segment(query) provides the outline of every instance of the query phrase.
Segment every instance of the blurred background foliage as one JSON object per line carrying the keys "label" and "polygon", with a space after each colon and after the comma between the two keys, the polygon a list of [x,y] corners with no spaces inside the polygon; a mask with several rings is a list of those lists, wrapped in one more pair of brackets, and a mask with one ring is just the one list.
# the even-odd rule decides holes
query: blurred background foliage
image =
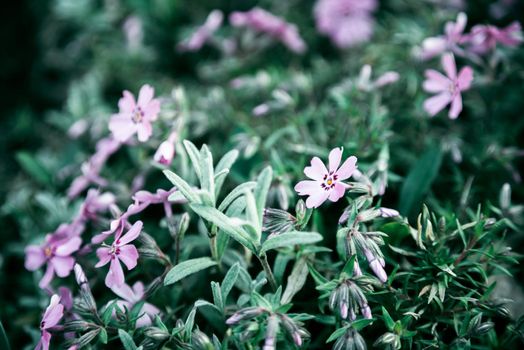
{"label": "blurred background foliage", "polygon": [[[31,236],[51,231],[62,221],[67,221],[75,210],[62,196],[69,183],[68,174],[75,173],[92,148],[86,140],[70,141],[66,131],[80,119],[93,120],[92,132],[101,134],[106,126],[103,122],[115,109],[122,90],[136,91],[145,82],[152,84],[160,94],[168,94],[174,86],[183,85],[195,111],[192,115],[191,135],[195,143],[207,142],[219,155],[234,147],[242,148],[246,156],[235,175],[240,179],[249,178],[249,170],[266,158],[275,162],[274,146],[283,161],[279,179],[289,188],[300,175],[302,168],[286,167],[285,157],[300,153],[304,165],[311,154],[319,154],[329,147],[340,126],[318,123],[318,116],[336,113],[355,115],[363,111],[378,115],[373,126],[350,122],[346,147],[360,158],[375,157],[383,146],[384,131],[390,129],[389,145],[391,180],[383,205],[402,209],[410,218],[417,214],[422,200],[442,212],[459,213],[477,205],[497,205],[503,183],[511,183],[513,203],[523,203],[524,188],[520,177],[524,144],[524,47],[512,50],[511,57],[502,57],[504,71],[485,75],[466,101],[466,108],[456,123],[442,116],[429,120],[420,108],[424,97],[420,92],[424,69],[429,65],[412,60],[412,48],[428,36],[441,33],[444,21],[454,18],[427,0],[381,0],[373,43],[345,51],[336,50],[327,39],[316,32],[312,15],[313,1],[173,0],[40,0],[12,2],[1,11],[0,40],[3,53],[0,57],[0,150],[0,202],[2,206],[0,252],[0,314],[14,349],[30,342],[26,330],[34,326],[41,309],[34,308],[33,296],[37,293],[32,275],[23,269],[23,248]],[[226,15],[235,10],[248,10],[254,6],[261,6],[297,24],[309,50],[302,56],[293,55],[281,45],[240,57],[224,57],[214,47],[206,46],[197,53],[179,53],[175,47],[214,9],[221,9]],[[346,77],[356,77],[364,63],[379,68],[374,76],[389,70],[399,71],[402,80],[393,88],[385,89],[373,106],[356,91],[341,96],[327,88]],[[471,0],[465,4],[470,26],[479,23],[505,25],[514,20],[524,21],[524,2],[518,0],[514,10],[497,20],[488,13],[493,1]],[[294,103],[262,118],[254,118],[250,111],[257,105],[271,99],[275,87],[291,87]],[[262,76],[268,85],[258,89],[228,90],[230,80],[241,75]],[[420,170],[411,177],[423,182],[408,184],[413,188],[428,188],[409,204],[405,204],[405,180],[412,169]],[[131,45],[123,28],[137,18],[142,24],[143,38],[138,46]],[[285,127],[276,137],[274,131],[300,113],[297,124],[310,125],[302,134],[287,136]],[[510,243],[518,253],[524,253],[522,236],[511,236]],[[451,153],[456,145],[460,146],[463,162],[453,162]],[[449,145],[448,153],[432,152],[434,144]],[[43,211],[56,216],[41,224],[37,219]],[[524,274],[516,270],[516,288],[521,288]],[[237,35],[228,28],[221,28],[217,36]],[[389,106],[387,110],[372,110],[381,104]],[[36,188],[47,193],[35,197]],[[426,172],[437,163],[437,170]],[[307,130],[319,131],[312,135]]]}

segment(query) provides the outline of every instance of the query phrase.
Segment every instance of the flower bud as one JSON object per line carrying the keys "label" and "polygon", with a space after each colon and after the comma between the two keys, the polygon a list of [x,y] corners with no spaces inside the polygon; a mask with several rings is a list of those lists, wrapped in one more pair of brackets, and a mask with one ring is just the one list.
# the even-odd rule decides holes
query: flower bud
{"label": "flower bud", "polygon": [[162,142],[158,148],[154,155],[154,161],[158,163],[163,165],[168,166],[170,165],[175,155],[175,150],[174,141],[171,141],[171,137],[167,140]]}
{"label": "flower bud", "polygon": [[369,249],[365,249],[364,252],[365,256],[369,263],[369,265],[372,270],[382,283],[385,283],[387,280],[387,275],[381,263],[373,254]]}
{"label": "flower bud", "polygon": [[192,349],[199,350],[213,350],[214,348],[213,344],[209,338],[206,334],[199,330],[195,330],[192,334]]}
{"label": "flower bud", "polygon": [[275,315],[271,315],[268,319],[266,330],[265,341],[264,340],[263,350],[274,350],[276,349],[277,335],[279,328],[279,320],[277,316]]}
{"label": "flower bud", "polygon": [[307,209],[305,203],[302,199],[299,199],[296,205],[295,209],[297,220],[299,224],[300,225],[304,224],[303,223],[304,218],[306,217],[306,213]]}
{"label": "flower bud", "polygon": [[257,307],[250,307],[241,310],[235,313],[230,317],[226,320],[226,324],[231,325],[235,324],[241,321],[242,320],[253,318],[261,314],[265,311],[263,308]]}
{"label": "flower bud", "polygon": [[145,330],[144,335],[147,337],[155,340],[162,341],[168,338],[169,338],[170,334],[164,330],[158,327],[149,327]]}
{"label": "flower bud", "polygon": [[364,318],[369,319],[373,318],[372,317],[371,309],[370,309],[369,305],[365,304],[361,309],[361,312]]}

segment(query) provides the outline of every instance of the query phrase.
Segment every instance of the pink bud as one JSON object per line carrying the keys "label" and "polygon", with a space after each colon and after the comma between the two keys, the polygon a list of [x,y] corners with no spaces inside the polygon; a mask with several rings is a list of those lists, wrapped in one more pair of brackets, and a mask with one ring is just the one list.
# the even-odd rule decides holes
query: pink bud
{"label": "pink bud", "polygon": [[154,159],[157,163],[169,166],[171,163],[175,154],[175,148],[173,144],[173,143],[168,140],[161,143],[154,156]]}

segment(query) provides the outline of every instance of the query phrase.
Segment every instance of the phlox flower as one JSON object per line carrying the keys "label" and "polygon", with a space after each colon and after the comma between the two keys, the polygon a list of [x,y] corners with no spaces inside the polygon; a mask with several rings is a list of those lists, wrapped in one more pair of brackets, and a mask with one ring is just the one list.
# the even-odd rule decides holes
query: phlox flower
{"label": "phlox flower", "polygon": [[154,90],[151,86],[146,84],[141,87],[138,97],[138,101],[135,101],[134,95],[127,90],[123,92],[123,96],[119,101],[119,113],[113,115],[109,122],[109,128],[115,139],[121,142],[125,142],[136,133],[140,142],[144,142],[148,140],[152,134],[152,126],[151,122],[156,120],[160,110],[160,101],[153,98],[154,94]]}
{"label": "phlox flower", "polygon": [[[127,308],[130,311],[135,305],[144,299],[145,288],[142,282],[138,281],[131,287],[125,283],[119,286],[114,286],[110,289],[121,298],[124,299],[117,301],[117,306],[121,309]],[[139,313],[140,317],[136,321],[136,328],[138,328],[151,325],[155,315],[159,314],[161,310],[149,303],[144,303]]]}
{"label": "phlox flower", "polygon": [[247,27],[257,32],[264,33],[281,42],[289,49],[296,53],[303,53],[306,49],[306,45],[299,33],[296,25],[289,23],[284,20],[261,8],[256,7],[246,12],[240,12],[236,11],[232,13],[229,18],[231,24],[236,27]]}
{"label": "phlox flower", "polygon": [[367,41],[372,37],[374,22],[372,12],[376,10],[378,3],[376,0],[318,0],[315,5],[314,12],[317,30],[321,33],[327,35],[338,48],[348,48]]}
{"label": "phlox flower", "polygon": [[311,166],[304,168],[304,174],[312,180],[307,180],[301,181],[295,186],[295,190],[300,195],[305,195],[309,196],[306,201],[307,208],[318,208],[322,203],[328,199],[333,202],[337,201],[345,194],[346,186],[342,181],[347,179],[352,176],[357,167],[356,165],[357,159],[354,155],[350,157],[340,166],[342,155],[342,148],[334,148],[329,155],[329,170],[318,157],[314,157],[311,161]]}
{"label": "phlox flower", "polygon": [[437,71],[431,69],[425,71],[426,79],[423,84],[424,91],[433,93],[437,93],[437,95],[427,99],[424,103],[424,108],[431,117],[435,115],[451,103],[449,114],[450,119],[456,119],[463,109],[461,92],[469,89],[473,78],[473,71],[471,67],[467,66],[461,69],[458,75],[453,54],[447,53],[442,56],[442,63],[446,76]]}
{"label": "phlox flower", "polygon": [[98,218],[97,214],[100,212],[106,212],[111,204],[115,203],[115,197],[111,192],[100,193],[100,191],[96,189],[90,189],[81,207],[78,215],[77,220],[84,222],[90,220],[94,220]]}
{"label": "phlox flower", "polygon": [[[76,227],[72,227],[64,224],[59,227],[55,233],[46,235],[45,242],[42,246],[32,245],[25,248],[25,267],[27,270],[34,271],[40,268],[42,265],[47,264],[47,268],[45,273],[39,283],[39,288],[46,288],[53,278],[55,274],[62,278],[68,276],[73,268],[75,260],[71,255],[78,250],[82,242],[81,238],[76,235]],[[64,230],[69,232],[63,235]]]}
{"label": "phlox flower", "polygon": [[467,15],[463,12],[459,13],[455,22],[450,21],[446,23],[444,36],[430,37],[423,40],[422,45],[421,58],[426,60],[439,55],[447,51],[451,51],[459,54],[463,51],[457,46],[462,43],[465,38],[464,32],[467,22]]}
{"label": "phlox flower", "polygon": [[110,263],[110,267],[105,279],[105,283],[107,287],[111,288],[115,286],[120,286],[125,282],[124,273],[120,261],[124,263],[129,270],[133,269],[137,265],[137,261],[139,256],[138,252],[135,246],[129,243],[135,240],[141,232],[143,225],[142,221],[137,221],[124,236],[116,235],[115,239],[111,246],[106,246],[98,248],[96,253],[100,261],[94,266],[98,268]]}
{"label": "phlox flower", "polygon": [[41,323],[40,322],[41,337],[35,349],[36,350],[48,350],[50,345],[51,335],[48,331],[51,328],[57,325],[60,320],[63,316],[64,306],[60,302],[60,297],[56,294],[51,297],[51,301],[44,314]]}
{"label": "phlox flower", "polygon": [[518,22],[514,22],[505,28],[499,28],[492,25],[475,25],[465,39],[471,51],[478,54],[484,54],[494,49],[499,44],[511,47],[517,46],[523,42],[521,26]]}
{"label": "phlox flower", "polygon": [[222,24],[223,19],[223,15],[222,11],[218,10],[214,10],[209,13],[206,19],[205,23],[201,26],[186,40],[178,45],[178,49],[181,51],[197,51],[207,42],[214,32],[218,30]]}

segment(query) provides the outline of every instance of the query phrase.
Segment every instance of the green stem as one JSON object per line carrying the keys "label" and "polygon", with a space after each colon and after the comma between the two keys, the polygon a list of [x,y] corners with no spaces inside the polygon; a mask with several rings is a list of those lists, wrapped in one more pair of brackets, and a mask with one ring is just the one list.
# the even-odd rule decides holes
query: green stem
{"label": "green stem", "polygon": [[270,285],[274,292],[275,291],[276,291],[278,287],[274,276],[267,260],[267,257],[265,253],[260,256],[258,256],[259,261],[260,261]]}

